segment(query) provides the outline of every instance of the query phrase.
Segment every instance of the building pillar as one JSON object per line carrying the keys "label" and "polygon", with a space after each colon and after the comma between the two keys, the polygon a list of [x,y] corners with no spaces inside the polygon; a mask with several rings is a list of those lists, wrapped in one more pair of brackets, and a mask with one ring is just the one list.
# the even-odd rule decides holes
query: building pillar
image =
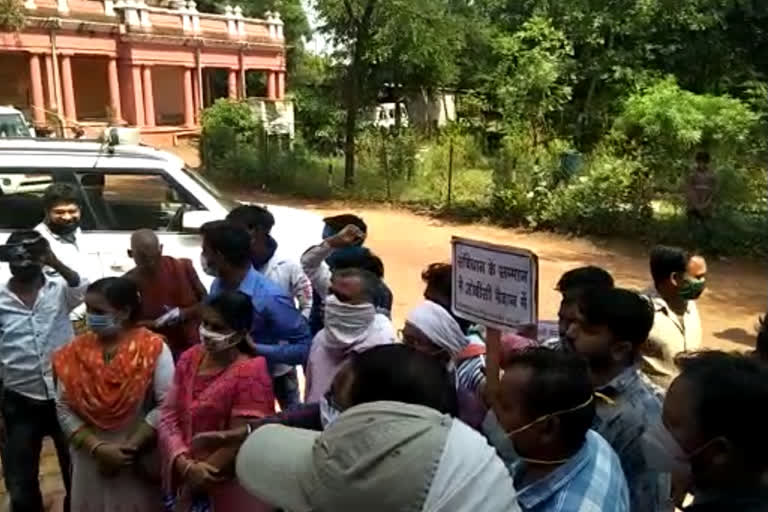
{"label": "building pillar", "polygon": [[228,69],[228,95],[230,99],[238,99],[237,74],[237,70],[233,69]]}
{"label": "building pillar", "polygon": [[131,104],[133,108],[133,115],[135,124],[137,127],[141,127],[145,125],[144,102],[142,82],[141,65],[131,65],[131,86],[133,98]]}
{"label": "building pillar", "polygon": [[273,71],[267,71],[267,98],[271,100],[277,99],[277,94],[276,73]]}
{"label": "building pillar", "polygon": [[248,97],[246,70],[243,66],[239,71],[239,83],[241,91],[241,97],[246,100]]}
{"label": "building pillar", "polygon": [[117,59],[110,57],[108,61],[108,69],[109,95],[111,113],[111,117],[110,121],[117,123],[123,122],[122,121],[121,99],[118,72]]}
{"label": "building pillar", "polygon": [[57,112],[56,89],[52,55],[46,55],[45,58],[46,78],[47,98],[47,108],[53,112]]}
{"label": "building pillar", "polygon": [[155,127],[155,116],[153,92],[152,71],[151,66],[144,66],[142,76],[143,77],[142,84],[144,100],[144,109],[145,125],[148,127]]}
{"label": "building pillar", "polygon": [[192,127],[195,125],[194,104],[194,99],[192,77],[192,69],[188,68],[184,68],[183,76],[184,96],[184,122],[186,127]]}
{"label": "building pillar", "polygon": [[63,55],[61,63],[61,75],[63,95],[64,111],[65,118],[70,121],[77,122],[77,116],[75,96],[71,61],[71,57],[67,55]]}
{"label": "building pillar", "polygon": [[276,90],[277,88],[276,95],[278,100],[285,100],[285,72],[276,72],[277,78],[277,85]]}
{"label": "building pillar", "polygon": [[31,94],[31,104],[34,122],[38,125],[44,125],[46,120],[45,113],[45,99],[40,62],[40,58],[38,54],[32,53],[29,56],[29,66]]}
{"label": "building pillar", "polygon": [[191,70],[192,91],[193,95],[193,105],[194,117],[196,124],[199,124],[201,106],[200,95],[200,88],[197,70]]}

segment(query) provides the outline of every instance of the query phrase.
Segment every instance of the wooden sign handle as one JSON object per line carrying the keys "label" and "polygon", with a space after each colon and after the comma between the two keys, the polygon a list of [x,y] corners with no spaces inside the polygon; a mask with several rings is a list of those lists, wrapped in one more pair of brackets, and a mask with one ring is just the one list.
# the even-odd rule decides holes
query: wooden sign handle
{"label": "wooden sign handle", "polygon": [[500,342],[501,334],[500,330],[493,328],[487,328],[486,333],[486,396],[492,401],[496,399],[500,386],[500,380],[501,340]]}

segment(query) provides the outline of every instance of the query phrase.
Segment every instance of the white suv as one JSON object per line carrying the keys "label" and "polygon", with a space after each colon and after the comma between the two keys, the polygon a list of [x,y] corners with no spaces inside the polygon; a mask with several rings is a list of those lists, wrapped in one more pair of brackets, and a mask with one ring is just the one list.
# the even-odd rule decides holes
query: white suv
{"label": "white suv", "polygon": [[[23,184],[1,189],[0,198],[0,241],[4,241],[13,230],[33,228],[43,220],[42,195],[46,184],[64,182],[71,183],[79,188],[83,197],[81,250],[86,277],[92,280],[125,273],[134,266],[127,254],[131,232],[141,228],[149,228],[156,231],[167,255],[191,258],[205,284],[211,282],[200,266],[200,226],[206,222],[224,218],[238,203],[224,196],[197,174],[185,167],[183,161],[174,155],[145,146],[133,145],[112,145],[91,141],[67,141],[47,139],[0,139],[0,188],[6,179]],[[323,227],[321,218],[316,214],[289,207],[267,206],[277,220],[272,234],[279,243],[280,251],[298,258],[309,246],[319,242]],[[9,276],[8,265],[0,265],[0,282],[5,282]]]}

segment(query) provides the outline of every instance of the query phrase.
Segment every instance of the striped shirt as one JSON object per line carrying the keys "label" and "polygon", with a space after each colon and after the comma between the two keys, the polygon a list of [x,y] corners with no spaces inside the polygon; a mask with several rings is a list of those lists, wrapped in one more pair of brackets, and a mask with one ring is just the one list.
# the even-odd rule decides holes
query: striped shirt
{"label": "striped shirt", "polygon": [[517,461],[510,466],[510,471],[515,477],[515,485],[518,489],[518,502],[524,512],[629,512],[629,495],[627,486],[618,457],[610,446],[599,434],[591,430],[587,432],[585,443],[581,449],[564,464],[545,477],[524,487],[520,486],[520,478],[525,472],[525,461]]}

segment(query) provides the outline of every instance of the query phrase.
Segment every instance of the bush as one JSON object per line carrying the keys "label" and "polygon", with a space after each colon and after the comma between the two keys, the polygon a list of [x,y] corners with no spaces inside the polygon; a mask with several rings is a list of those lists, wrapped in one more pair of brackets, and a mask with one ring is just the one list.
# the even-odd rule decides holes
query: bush
{"label": "bush", "polygon": [[221,99],[203,112],[200,150],[202,166],[206,173],[222,182],[241,185],[246,184],[275,192],[283,192],[315,197],[330,197],[331,191],[327,170],[331,159],[317,157],[308,152],[300,141],[293,143],[280,138],[268,136],[247,103]]}
{"label": "bush", "polygon": [[627,99],[622,112],[614,124],[613,135],[629,146],[635,148],[638,156],[649,171],[653,172],[653,179],[657,186],[669,190],[678,188],[692,161],[693,153],[702,148],[711,153],[715,162],[726,162],[731,166],[735,161],[743,164],[756,155],[749,154],[756,148],[764,147],[764,143],[757,140],[761,135],[760,116],[752,111],[746,103],[728,96],[701,95],[681,89],[672,77],[652,84],[652,85]]}

